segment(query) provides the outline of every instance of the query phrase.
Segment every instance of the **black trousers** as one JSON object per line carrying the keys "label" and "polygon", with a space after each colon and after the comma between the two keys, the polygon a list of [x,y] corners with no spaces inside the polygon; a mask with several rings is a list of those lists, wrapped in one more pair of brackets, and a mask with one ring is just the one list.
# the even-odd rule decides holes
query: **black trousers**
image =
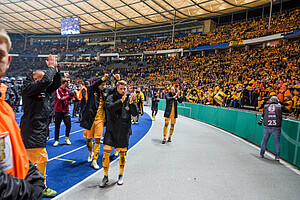
{"label": "black trousers", "polygon": [[159,110],[152,110],[152,116],[156,116],[158,111]]}
{"label": "black trousers", "polygon": [[80,102],[75,100],[74,103],[73,113],[72,116],[75,117],[77,113],[78,115],[80,107]]}
{"label": "black trousers", "polygon": [[83,113],[85,109],[87,103],[83,101],[80,102],[80,107],[79,120],[81,122],[83,115]]}
{"label": "black trousers", "polygon": [[62,120],[63,120],[66,127],[66,131],[65,136],[68,137],[69,137],[70,132],[71,128],[71,120],[69,111],[68,113],[59,112],[55,112],[55,141],[58,141],[59,139],[60,125]]}

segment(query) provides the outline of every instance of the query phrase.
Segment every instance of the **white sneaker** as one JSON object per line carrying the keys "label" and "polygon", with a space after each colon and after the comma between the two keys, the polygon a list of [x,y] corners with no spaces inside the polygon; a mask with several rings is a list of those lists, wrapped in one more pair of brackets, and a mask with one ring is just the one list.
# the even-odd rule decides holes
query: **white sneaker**
{"label": "white sneaker", "polygon": [[118,180],[117,184],[119,185],[123,185],[123,181],[124,183],[123,179],[123,175],[120,175],[118,176]]}
{"label": "white sneaker", "polygon": [[105,187],[107,182],[108,182],[108,176],[104,176],[101,182],[100,183],[100,188],[101,188]]}
{"label": "white sneaker", "polygon": [[94,154],[92,151],[92,154],[89,154],[87,161],[88,162],[92,162]]}
{"label": "white sneaker", "polygon": [[98,170],[99,169],[99,165],[98,165],[96,160],[94,160],[91,165],[95,170]]}

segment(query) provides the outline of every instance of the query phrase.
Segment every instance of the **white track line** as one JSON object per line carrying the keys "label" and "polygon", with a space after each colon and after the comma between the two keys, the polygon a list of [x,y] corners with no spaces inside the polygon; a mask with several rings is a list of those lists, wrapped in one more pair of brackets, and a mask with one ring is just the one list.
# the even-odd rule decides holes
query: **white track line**
{"label": "white track line", "polygon": [[[93,177],[98,174],[102,171],[103,171],[103,166],[101,169],[94,173],[89,176],[83,180],[79,182],[75,185],[70,188],[57,196],[53,198],[53,200],[58,199],[73,189],[74,189],[80,185],[80,184],[85,182],[92,178]],[[135,147],[142,141],[143,141],[145,137],[149,134],[152,129],[153,125],[153,122],[150,128],[146,134],[133,146],[127,151],[129,152]],[[118,158],[111,162],[110,165],[117,161],[118,159],[119,161],[119,156]],[[147,113],[149,116],[149,117],[151,116]]]}
{"label": "white track line", "polygon": [[[195,120],[196,121],[199,123],[203,124],[212,128],[214,128],[235,138],[251,146],[259,151],[260,151],[260,147],[257,146],[250,142],[249,142],[238,136],[233,134],[233,133],[226,131],[222,129],[206,123],[199,120],[188,117],[181,115],[180,116],[182,117]],[[280,158],[280,163],[282,164],[289,169],[299,175],[300,175],[300,170],[296,168],[296,167],[289,163],[281,159]],[[274,154],[271,153],[267,151],[264,153],[270,157],[274,157]]]}
{"label": "white track line", "polygon": [[[80,147],[79,147],[75,149],[65,153],[57,156],[48,160],[48,162],[60,157],[61,157],[68,154],[83,148],[87,146],[85,145]],[[76,133],[77,132],[84,131],[82,130],[84,129],[80,130],[70,133],[70,135]],[[63,135],[58,138],[64,137],[64,135]],[[55,139],[53,138],[48,141]]]}
{"label": "white track line", "polygon": [[87,146],[85,145],[80,147],[79,147],[71,151],[65,153],[57,156],[48,160],[48,162],[49,162],[55,159],[63,156],[69,154],[73,152],[81,149]]}

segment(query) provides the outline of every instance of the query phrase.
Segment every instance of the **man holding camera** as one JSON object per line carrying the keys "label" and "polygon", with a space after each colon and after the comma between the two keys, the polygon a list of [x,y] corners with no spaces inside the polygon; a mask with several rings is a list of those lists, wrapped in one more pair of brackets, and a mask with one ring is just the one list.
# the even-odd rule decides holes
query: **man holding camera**
{"label": "man holding camera", "polygon": [[279,99],[275,96],[270,97],[270,102],[265,105],[264,106],[262,117],[258,123],[261,126],[263,121],[264,125],[264,136],[261,145],[260,157],[263,158],[264,156],[265,151],[267,143],[271,134],[273,135],[275,146],[275,160],[279,162],[280,156],[280,137],[281,131],[282,117],[282,113],[288,112],[287,108],[281,105],[280,106]]}

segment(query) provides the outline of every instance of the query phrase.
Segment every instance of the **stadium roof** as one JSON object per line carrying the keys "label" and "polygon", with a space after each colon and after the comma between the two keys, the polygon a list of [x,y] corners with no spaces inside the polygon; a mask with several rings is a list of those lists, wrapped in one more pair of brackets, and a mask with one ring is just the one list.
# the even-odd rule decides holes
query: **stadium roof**
{"label": "stadium roof", "polygon": [[184,20],[208,17],[237,11],[257,6],[268,3],[268,0],[1,0],[0,7],[0,14],[1,26],[11,33],[45,34],[60,33],[60,20],[64,18],[79,17],[80,23],[81,33],[94,32],[127,28],[134,27],[138,27],[162,24],[173,22],[175,16],[176,22]]}

